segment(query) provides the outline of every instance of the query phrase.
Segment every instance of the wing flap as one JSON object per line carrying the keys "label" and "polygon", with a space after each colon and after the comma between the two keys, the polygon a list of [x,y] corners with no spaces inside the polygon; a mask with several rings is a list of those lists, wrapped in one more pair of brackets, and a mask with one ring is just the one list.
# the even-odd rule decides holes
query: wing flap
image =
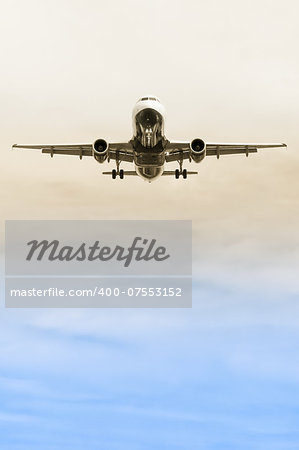
{"label": "wing flap", "polygon": [[109,159],[113,159],[114,160],[119,159],[120,161],[133,162],[134,160],[133,148],[131,142],[129,141],[130,142],[110,143],[109,144]]}
{"label": "wing flap", "polygon": [[176,151],[170,153],[166,153],[165,156],[166,163],[167,162],[178,161],[182,159],[182,160],[189,159],[190,161],[190,149],[186,150]]}
{"label": "wing flap", "polygon": [[108,154],[109,159],[116,160],[117,158],[120,162],[124,161],[129,162],[133,162],[134,160],[133,152],[124,151],[118,150],[117,151],[111,150],[109,148],[109,152]]}
{"label": "wing flap", "polygon": [[254,148],[237,148],[239,147],[231,148],[225,148],[217,147],[215,148],[207,148],[206,151],[206,156],[217,156],[219,159],[219,156],[223,155],[242,154],[246,154],[247,157],[249,153],[256,153],[258,149]]}
{"label": "wing flap", "polygon": [[75,148],[71,149],[66,149],[68,148],[62,149],[56,149],[42,148],[42,153],[49,154],[52,156],[57,154],[64,155],[71,155],[78,156],[82,158],[84,156],[92,156],[92,149]]}

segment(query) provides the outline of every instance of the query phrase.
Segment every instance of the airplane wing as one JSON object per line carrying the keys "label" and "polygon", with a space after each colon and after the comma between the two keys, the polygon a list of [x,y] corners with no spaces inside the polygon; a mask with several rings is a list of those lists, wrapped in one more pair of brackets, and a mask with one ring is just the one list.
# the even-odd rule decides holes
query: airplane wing
{"label": "airplane wing", "polygon": [[[268,144],[250,143],[206,143],[206,156],[217,156],[218,159],[222,155],[244,154],[247,156],[251,153],[255,153],[260,149],[271,148],[286,147],[287,145],[283,143],[270,143]],[[179,159],[187,159],[191,160],[190,151],[190,142],[168,142],[165,149],[166,153],[166,162],[181,160]]]}
{"label": "airplane wing", "polygon": [[[44,153],[47,153],[51,155],[51,157],[58,154],[63,155],[72,155],[79,156],[80,160],[84,156],[93,156],[93,149],[92,144],[74,144],[66,145],[68,144],[48,145],[26,145],[14,144],[11,148],[24,149],[35,149],[40,150]],[[133,150],[132,146],[130,142],[124,143],[109,143],[108,152],[108,159],[115,159],[118,157],[120,161],[124,161],[133,162]]]}
{"label": "airplane wing", "polygon": [[66,145],[62,144],[56,145],[24,145],[14,144],[11,148],[24,149],[35,149],[40,150],[44,153],[48,153],[52,157],[57,154],[66,155],[75,155],[80,157],[81,160],[83,156],[92,156],[92,144],[76,144]]}
{"label": "airplane wing", "polygon": [[249,153],[255,153],[260,149],[273,148],[286,147],[286,144],[282,143],[271,143],[267,144],[253,143],[245,144],[247,143],[237,144],[232,144],[228,143],[224,144],[218,143],[206,143],[206,156],[217,156],[218,159],[221,155],[244,154],[248,156]]}

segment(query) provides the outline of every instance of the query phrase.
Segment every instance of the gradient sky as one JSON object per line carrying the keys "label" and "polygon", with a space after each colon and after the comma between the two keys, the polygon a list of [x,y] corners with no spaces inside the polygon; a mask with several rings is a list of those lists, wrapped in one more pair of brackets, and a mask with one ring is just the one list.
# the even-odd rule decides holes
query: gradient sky
{"label": "gradient sky", "polygon": [[[150,1],[25,1],[2,1],[0,19],[1,65],[0,83],[1,163],[1,244],[3,248],[5,219],[193,219],[193,270],[194,286],[192,310],[5,310],[3,297],[0,319],[0,450],[75,449],[140,450],[157,449],[226,450],[235,449],[281,450],[298,449],[299,393],[299,289],[298,284],[299,262],[299,172],[298,139],[299,102],[298,3],[294,1]],[[157,95],[166,107],[166,137],[191,141],[196,136],[208,141],[287,142],[288,149],[265,150],[251,156],[210,157],[197,167],[200,173],[186,181],[165,177],[151,184],[134,177],[122,181],[100,176],[103,168],[92,159],[58,156],[52,159],[35,151],[10,150],[12,143],[62,143],[91,142],[100,137],[109,140],[128,140],[131,136],[131,112],[136,99],[147,93]]]}

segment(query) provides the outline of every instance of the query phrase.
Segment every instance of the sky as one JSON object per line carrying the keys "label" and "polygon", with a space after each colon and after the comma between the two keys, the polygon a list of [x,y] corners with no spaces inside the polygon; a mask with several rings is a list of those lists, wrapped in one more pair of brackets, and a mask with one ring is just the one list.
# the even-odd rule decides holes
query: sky
{"label": "sky", "polygon": [[[298,332],[299,207],[298,104],[299,97],[298,4],[294,1],[154,1],[26,1],[15,0],[1,2],[0,26],[1,70],[0,79],[1,167],[0,188],[2,256],[4,243],[4,221],[10,219],[191,219],[193,224],[193,309],[13,310],[5,309],[2,289],[0,318],[0,450],[71,449],[143,450],[152,449],[224,450],[238,449],[289,450],[298,448],[299,385]],[[158,95],[166,109],[165,135],[172,140],[191,140],[196,137],[213,142],[287,142],[288,149],[264,150],[247,158],[242,155],[206,159],[199,165],[190,165],[200,174],[182,181],[166,177],[149,184],[135,176],[121,181],[100,175],[108,166],[100,166],[94,159],[43,155],[36,151],[11,150],[11,144],[89,143],[100,137],[108,141],[129,140],[132,136],[131,111],[137,99],[146,94]],[[5,277],[2,258],[2,284]]]}

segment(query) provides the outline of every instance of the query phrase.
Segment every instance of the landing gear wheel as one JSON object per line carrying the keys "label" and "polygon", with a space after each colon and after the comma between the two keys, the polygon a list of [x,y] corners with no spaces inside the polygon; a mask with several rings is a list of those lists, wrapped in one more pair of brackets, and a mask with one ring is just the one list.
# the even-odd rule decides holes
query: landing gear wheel
{"label": "landing gear wheel", "polygon": [[112,171],[112,179],[116,179],[117,173],[117,172],[114,168]]}
{"label": "landing gear wheel", "polygon": [[180,173],[179,169],[176,169],[175,172],[175,178],[178,179],[180,175]]}
{"label": "landing gear wheel", "polygon": [[187,177],[187,171],[185,168],[182,173],[184,179],[188,178]]}
{"label": "landing gear wheel", "polygon": [[119,174],[120,179],[123,179],[124,177],[124,170],[122,169],[120,169]]}

